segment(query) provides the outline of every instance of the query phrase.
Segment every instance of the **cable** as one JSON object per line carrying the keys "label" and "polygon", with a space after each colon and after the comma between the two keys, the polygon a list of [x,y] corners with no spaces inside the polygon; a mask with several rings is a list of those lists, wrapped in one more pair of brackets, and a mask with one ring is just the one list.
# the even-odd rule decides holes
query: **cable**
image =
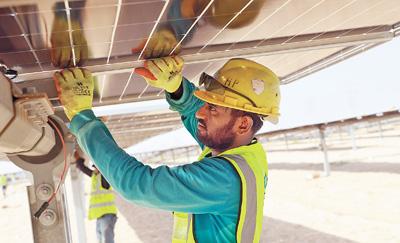
{"label": "cable", "polygon": [[62,144],[62,147],[64,155],[64,167],[60,176],[60,180],[56,188],[56,189],[51,196],[47,201],[43,203],[39,209],[34,215],[34,216],[37,220],[40,216],[47,208],[51,202],[55,197],[58,192],[65,175],[67,168],[67,154],[65,142],[61,132],[52,120],[49,119],[48,121],[49,123],[54,129],[58,135]]}

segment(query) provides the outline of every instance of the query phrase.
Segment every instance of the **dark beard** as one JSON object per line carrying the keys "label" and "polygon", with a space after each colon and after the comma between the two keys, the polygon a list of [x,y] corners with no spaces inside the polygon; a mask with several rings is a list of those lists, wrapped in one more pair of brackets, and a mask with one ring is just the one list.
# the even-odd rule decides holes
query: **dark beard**
{"label": "dark beard", "polygon": [[197,132],[197,137],[199,140],[201,142],[206,146],[212,149],[214,149],[220,151],[224,151],[232,146],[235,136],[232,131],[232,127],[236,119],[232,118],[231,119],[223,128],[221,128],[219,133],[214,135],[213,137],[207,134],[203,136],[198,133]]}

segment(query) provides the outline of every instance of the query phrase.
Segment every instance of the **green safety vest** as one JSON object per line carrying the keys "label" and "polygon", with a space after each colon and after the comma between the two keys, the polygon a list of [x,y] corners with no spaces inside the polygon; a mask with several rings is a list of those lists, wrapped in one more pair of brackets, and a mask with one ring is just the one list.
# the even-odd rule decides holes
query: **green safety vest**
{"label": "green safety vest", "polygon": [[115,196],[110,186],[110,189],[106,189],[102,187],[101,182],[101,174],[97,174],[93,173],[91,177],[91,193],[89,209],[89,220],[96,219],[106,214],[117,214],[117,209],[115,205]]}
{"label": "green safety vest", "polygon": [[[268,171],[266,155],[262,145],[257,142],[247,146],[243,146],[231,149],[222,153],[217,156],[225,159],[231,163],[240,177],[241,185],[241,202],[238,219],[236,234],[236,243],[259,243],[262,229],[263,212],[265,187]],[[195,243],[193,232],[193,219],[194,215],[180,212],[174,212],[174,223],[172,241],[174,243]],[[206,147],[200,156],[199,161],[212,151]]]}

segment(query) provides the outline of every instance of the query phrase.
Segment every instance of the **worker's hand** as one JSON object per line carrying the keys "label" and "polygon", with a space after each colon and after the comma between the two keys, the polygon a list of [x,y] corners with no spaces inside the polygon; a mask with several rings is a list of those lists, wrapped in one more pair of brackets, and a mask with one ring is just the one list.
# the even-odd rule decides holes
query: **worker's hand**
{"label": "worker's hand", "polygon": [[172,56],[168,57],[164,57],[151,60],[146,60],[143,67],[135,68],[135,73],[141,75],[146,80],[149,85],[163,89],[170,93],[174,92],[178,89],[181,84],[182,80],[182,68],[184,63],[183,59],[178,56]]}
{"label": "worker's hand", "polygon": [[[74,65],[73,58],[72,50],[69,35],[68,22],[65,16],[55,16],[54,20],[50,39],[51,43],[51,58],[52,64],[56,67],[64,68],[68,67],[72,67]],[[71,19],[72,39],[74,50],[75,58],[75,62],[77,66],[81,66],[88,57],[88,49],[87,42],[85,37],[81,26],[78,20]]]}
{"label": "worker's hand", "polygon": [[89,70],[78,68],[73,68],[71,69],[66,69],[60,72],[56,72],[53,76],[60,100],[64,106],[65,112],[67,116],[70,120],[78,113],[84,110],[92,108],[93,93],[94,87],[94,83],[93,78]]}
{"label": "worker's hand", "polygon": [[[178,53],[180,52],[180,45],[174,50],[174,49],[177,44],[177,39],[174,34],[170,29],[166,28],[155,32],[149,41],[143,53],[143,58],[146,59],[161,57],[163,57]],[[132,49],[133,54],[141,53],[141,52],[145,46],[147,40],[145,40],[137,47]],[[171,54],[172,49],[173,50],[175,51]]]}

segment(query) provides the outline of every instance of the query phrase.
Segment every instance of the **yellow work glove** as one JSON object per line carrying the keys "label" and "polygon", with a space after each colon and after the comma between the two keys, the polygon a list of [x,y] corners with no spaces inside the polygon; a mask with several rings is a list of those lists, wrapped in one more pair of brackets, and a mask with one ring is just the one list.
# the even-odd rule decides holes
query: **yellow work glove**
{"label": "yellow work glove", "polygon": [[[180,52],[180,46],[175,48],[178,42],[173,32],[170,29],[166,28],[158,31],[153,34],[147,45],[145,50],[143,51],[142,58],[147,59],[161,57],[172,55]],[[138,54],[142,51],[146,44],[147,40],[143,40],[138,47],[132,49],[132,54]],[[172,49],[175,51],[171,54]]]}
{"label": "yellow work glove", "polygon": [[58,93],[61,103],[64,107],[65,112],[67,116],[70,120],[78,113],[84,110],[92,108],[93,93],[94,87],[94,83],[93,78],[89,70],[78,68],[73,68],[71,69],[65,69],[60,72],[56,72],[53,77]]}
{"label": "yellow work glove", "polygon": [[[66,17],[60,16],[55,16],[54,20],[50,39],[51,43],[51,56],[52,64],[56,67],[64,68],[68,67],[72,67],[74,63],[72,51],[69,34],[68,23]],[[75,60],[77,66],[81,65],[87,60],[88,56],[88,49],[87,42],[85,37],[81,26],[78,20],[73,20],[72,18],[71,22],[72,36],[72,40],[74,48]]]}
{"label": "yellow work glove", "polygon": [[181,84],[182,80],[182,70],[184,62],[182,58],[178,56],[172,56],[168,57],[164,57],[151,60],[146,60],[143,67],[135,68],[135,72],[141,76],[146,80],[149,85],[163,89],[170,93],[174,92],[178,89]]}

